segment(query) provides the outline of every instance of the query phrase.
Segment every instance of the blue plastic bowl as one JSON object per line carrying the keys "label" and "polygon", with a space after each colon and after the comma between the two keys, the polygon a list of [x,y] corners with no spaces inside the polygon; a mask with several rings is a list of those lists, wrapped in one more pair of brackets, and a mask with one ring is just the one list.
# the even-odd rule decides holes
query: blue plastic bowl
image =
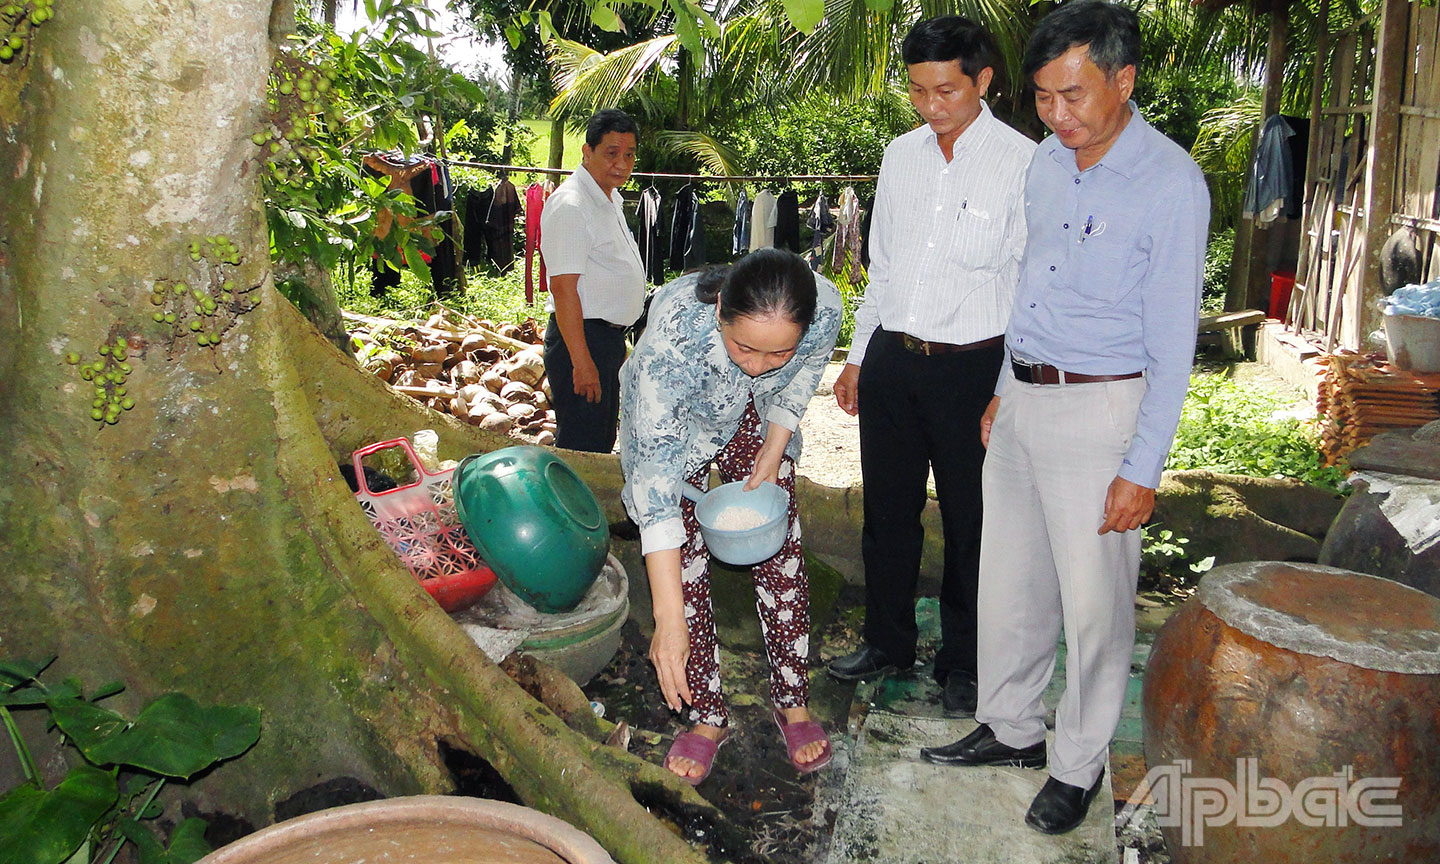
{"label": "blue plastic bowl", "polygon": [[[788,513],[789,497],[785,490],[775,484],[767,482],[748,492],[744,490],[744,480],[723,484],[705,494],[687,483],[682,484],[682,494],[696,502],[695,513],[702,535],[711,554],[723,562],[737,566],[750,566],[773,557],[781,548],[788,533]],[[759,512],[766,520],[762,525],[743,530],[728,530],[715,527],[714,522],[719,513],[732,506]]]}

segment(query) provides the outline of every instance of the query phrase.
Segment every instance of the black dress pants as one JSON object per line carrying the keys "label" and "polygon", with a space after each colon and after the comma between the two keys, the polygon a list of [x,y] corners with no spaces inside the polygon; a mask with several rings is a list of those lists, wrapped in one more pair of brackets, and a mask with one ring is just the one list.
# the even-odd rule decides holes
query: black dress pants
{"label": "black dress pants", "polygon": [[950,671],[976,675],[976,613],[982,508],[981,471],[985,452],[979,437],[979,422],[993,395],[1003,355],[1003,345],[929,356],[907,350],[897,334],[877,329],[868,344],[858,379],[860,445],[864,499],[862,546],[866,587],[865,641],[903,669],[914,663],[918,633],[914,607],[924,535],[920,519],[926,502],[928,472],[934,471],[943,529],[944,553],[940,608],[942,641],[935,660],[935,678],[943,684]]}
{"label": "black dress pants", "polygon": [[607,453],[612,452],[617,436],[619,409],[619,370],[625,358],[625,330],[601,319],[585,319],[583,331],[589,353],[600,374],[601,399],[594,404],[574,392],[572,359],[553,313],[547,325],[544,344],[544,359],[557,426],[555,446],[574,450]]}

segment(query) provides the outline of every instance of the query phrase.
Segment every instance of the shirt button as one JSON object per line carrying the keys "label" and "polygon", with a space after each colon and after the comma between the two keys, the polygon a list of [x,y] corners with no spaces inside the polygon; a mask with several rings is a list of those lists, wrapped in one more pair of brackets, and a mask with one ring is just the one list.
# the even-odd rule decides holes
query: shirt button
{"label": "shirt button", "polygon": [[934,242],[930,242],[928,243],[927,244],[927,248],[934,248]]}
{"label": "shirt button", "polygon": [[1050,271],[1053,272],[1057,269],[1056,268],[1053,264],[1049,268]]}
{"label": "shirt button", "polygon": [[1063,229],[1067,229],[1068,231],[1069,225],[1070,224],[1066,223],[1065,222],[1062,226]]}
{"label": "shirt button", "polygon": [[1079,185],[1081,181],[1079,178],[1075,178],[1074,181],[1075,185]]}
{"label": "shirt button", "polygon": [[1016,342],[1023,343],[1024,340],[1023,337],[1018,337]]}
{"label": "shirt button", "polygon": [[1033,308],[1032,309],[1036,307],[1036,304],[1032,302],[1032,303],[1029,304],[1029,308]]}

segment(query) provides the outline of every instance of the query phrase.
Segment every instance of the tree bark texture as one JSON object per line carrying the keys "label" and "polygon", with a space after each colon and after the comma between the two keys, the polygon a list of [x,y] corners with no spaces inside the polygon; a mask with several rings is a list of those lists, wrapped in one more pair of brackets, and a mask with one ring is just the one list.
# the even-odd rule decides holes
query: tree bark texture
{"label": "tree bark texture", "polygon": [[[0,69],[0,189],[10,204],[0,212],[0,457],[9,470],[0,491],[0,655],[60,657],[53,675],[129,682],[114,704],[127,712],[165,691],[182,690],[202,701],[261,706],[263,735],[252,752],[222,766],[183,792],[203,812],[223,811],[259,826],[272,821],[275,803],[324,780],[349,776],[388,795],[448,791],[453,783],[439,753],[441,742],[473,751],[494,765],[523,799],[588,831],[622,862],[704,860],[635,800],[636,792],[663,810],[711,819],[716,812],[666,771],[576,734],[489,662],[400,566],[356,506],[334,463],[356,445],[425,426],[441,428],[448,447],[475,451],[502,443],[444,422],[361,373],[273,290],[251,133],[259,128],[269,67],[271,8],[238,0],[96,0],[47,22],[26,61]],[[207,288],[229,280],[240,298],[219,346],[202,346],[187,329],[154,322],[149,297],[157,282]],[[128,342],[126,393],[135,403],[112,425],[91,418],[93,387],[66,358],[72,351],[87,365],[120,336]],[[192,259],[188,244],[222,236],[235,243],[237,263]]]}

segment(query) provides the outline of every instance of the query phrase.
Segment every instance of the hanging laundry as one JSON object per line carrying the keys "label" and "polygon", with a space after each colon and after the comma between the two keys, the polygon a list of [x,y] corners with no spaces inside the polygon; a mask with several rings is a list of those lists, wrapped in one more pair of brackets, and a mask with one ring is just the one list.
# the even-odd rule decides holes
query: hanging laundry
{"label": "hanging laundry", "polygon": [[471,188],[466,195],[463,214],[464,230],[464,253],[467,266],[482,266],[488,259],[488,243],[486,233],[486,220],[490,210],[494,195],[494,188],[477,189]]}
{"label": "hanging laundry", "polygon": [[638,221],[637,244],[640,250],[647,279],[651,284],[660,284],[664,282],[665,252],[661,244],[660,218],[661,208],[661,200],[660,193],[653,185],[641,192],[638,208]]}
{"label": "hanging laundry", "polygon": [[1289,139],[1294,133],[1281,115],[1275,114],[1266,119],[1260,133],[1249,175],[1249,179],[1243,204],[1243,215],[1265,224],[1280,216],[1293,186],[1293,167],[1290,161]]}
{"label": "hanging laundry", "polygon": [[670,241],[669,265],[671,270],[682,271],[703,265],[705,260],[704,239],[698,197],[691,184],[686,184],[678,191],[672,218]]}
{"label": "hanging laundry", "polygon": [[861,206],[862,214],[860,230],[861,236],[861,246],[860,259],[862,266],[868,269],[870,264],[869,244],[872,218],[874,213],[874,196],[864,201]]}
{"label": "hanging laundry", "polygon": [[513,247],[516,218],[522,209],[518,191],[510,179],[504,178],[496,184],[490,208],[485,221],[486,237],[490,261],[504,274],[513,264],[515,255]]}
{"label": "hanging laundry", "polygon": [[[391,153],[369,153],[362,158],[363,169],[373,177],[388,177],[388,188],[402,191],[414,197],[417,217],[453,210],[453,194],[447,166],[428,156],[407,157]],[[432,283],[437,296],[449,296],[458,283],[454,258],[455,252],[452,238],[453,224],[449,218],[443,217],[435,224],[439,230],[426,233],[416,232],[415,241],[422,258],[430,264]],[[382,296],[388,289],[400,285],[399,272],[380,260],[378,256],[372,256],[372,296]],[[393,225],[408,230],[415,217],[394,214],[386,208],[378,213],[375,234],[380,239],[387,238]]]}
{"label": "hanging laundry", "polygon": [[534,260],[539,249],[541,229],[541,217],[545,200],[553,188],[553,184],[548,181],[531,183],[525,190],[525,294],[527,304],[533,303],[536,284],[540,292],[548,291],[548,285],[543,257],[539,258],[538,279],[534,279]]}
{"label": "hanging laundry", "polygon": [[823,192],[818,195],[807,216],[806,225],[813,230],[808,260],[813,270],[818,270],[823,259],[823,245],[826,238],[835,231],[836,221],[830,210],[828,199]]}
{"label": "hanging laundry", "polygon": [[751,234],[749,250],[752,251],[773,246],[777,217],[777,200],[775,195],[767,190],[763,190],[756,195],[751,214]]}
{"label": "hanging laundry", "polygon": [[835,241],[833,246],[830,265],[831,272],[839,272],[850,261],[852,277],[860,270],[861,248],[861,217],[859,199],[853,187],[848,186],[843,189],[839,199],[839,214],[836,221]]}
{"label": "hanging laundry", "polygon": [[734,224],[732,230],[732,256],[749,251],[751,228],[751,207],[747,192],[742,189],[739,194],[735,209]]}
{"label": "hanging laundry", "polygon": [[798,194],[793,190],[787,189],[778,197],[777,204],[774,243],[777,247],[798,253],[801,249],[799,235],[799,217]]}

